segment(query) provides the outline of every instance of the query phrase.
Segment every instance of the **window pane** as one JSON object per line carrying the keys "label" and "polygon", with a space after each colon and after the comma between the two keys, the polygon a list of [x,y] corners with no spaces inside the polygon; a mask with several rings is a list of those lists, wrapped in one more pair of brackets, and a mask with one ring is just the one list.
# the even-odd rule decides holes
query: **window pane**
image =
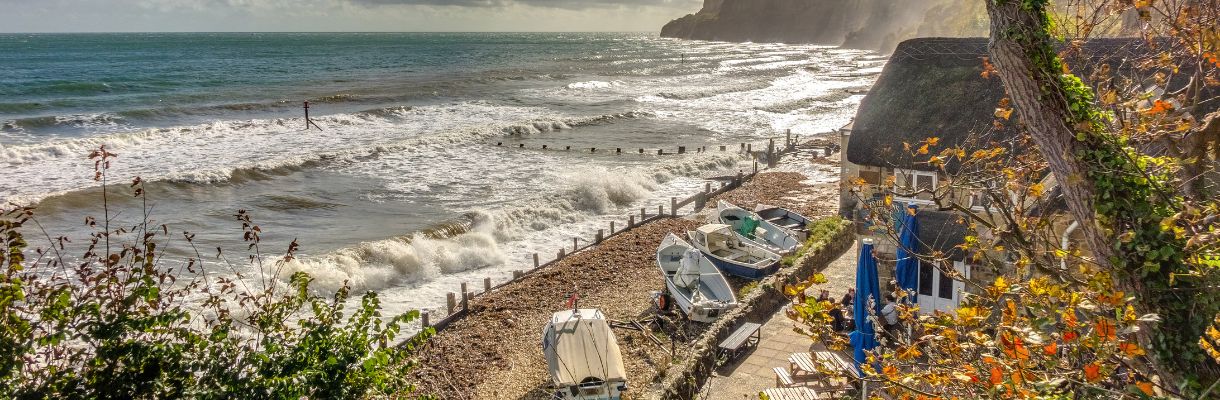
{"label": "window pane", "polygon": [[933,282],[934,268],[929,264],[920,262],[919,285],[918,294],[926,296],[933,296]]}
{"label": "window pane", "polygon": [[917,175],[917,189],[922,190],[929,190],[929,191],[934,189],[933,184],[933,177],[926,175]]}
{"label": "window pane", "polygon": [[948,276],[938,271],[939,278],[938,297],[945,299],[953,299],[953,294],[954,280]]}

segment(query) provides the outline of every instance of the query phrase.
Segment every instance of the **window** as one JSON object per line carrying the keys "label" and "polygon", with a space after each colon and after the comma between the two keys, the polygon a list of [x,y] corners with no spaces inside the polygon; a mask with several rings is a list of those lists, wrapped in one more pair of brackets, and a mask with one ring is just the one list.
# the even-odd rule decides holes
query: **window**
{"label": "window", "polygon": [[949,275],[941,273],[939,276],[938,298],[953,300],[953,295],[954,281]]}
{"label": "window", "polygon": [[992,201],[991,197],[987,193],[983,192],[976,192],[971,195],[970,202],[970,207],[975,208],[981,208],[986,209],[991,207]]}
{"label": "window", "polygon": [[933,296],[933,278],[935,274],[935,269],[931,264],[920,262],[918,292],[920,295],[927,296]]}
{"label": "window", "polygon": [[913,170],[895,170],[895,191],[902,192],[925,191],[932,191],[936,189],[938,178],[936,173],[932,172]]}

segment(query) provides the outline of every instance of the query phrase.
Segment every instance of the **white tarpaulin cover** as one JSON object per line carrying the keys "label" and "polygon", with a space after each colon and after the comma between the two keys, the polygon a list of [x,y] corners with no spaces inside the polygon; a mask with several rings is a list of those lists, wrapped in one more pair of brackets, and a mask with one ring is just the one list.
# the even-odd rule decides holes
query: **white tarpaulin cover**
{"label": "white tarpaulin cover", "polygon": [[548,370],[556,387],[577,385],[587,378],[592,377],[609,382],[626,380],[626,374],[620,350],[615,337],[603,314],[597,309],[565,310],[555,313],[550,324],[544,329],[543,350],[548,363]]}

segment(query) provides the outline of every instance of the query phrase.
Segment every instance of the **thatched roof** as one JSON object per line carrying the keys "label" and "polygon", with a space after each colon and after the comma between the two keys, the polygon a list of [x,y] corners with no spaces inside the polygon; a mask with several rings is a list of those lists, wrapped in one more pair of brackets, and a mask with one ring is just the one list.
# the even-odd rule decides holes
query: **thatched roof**
{"label": "thatched roof", "polygon": [[[981,76],[984,57],[988,57],[987,38],[919,38],[902,42],[895,51],[874,86],[863,100],[856,115],[847,153],[847,160],[855,164],[925,170],[935,170],[925,163],[927,156],[913,157],[904,152],[904,143],[916,144],[930,137],[940,137],[940,148],[964,144],[971,135],[991,135],[990,140],[1004,141],[1002,135],[1012,135],[1006,131],[992,132],[996,106],[1005,94],[999,77],[986,79]],[[1087,79],[1091,72],[1090,67],[1107,63],[1117,70],[1130,70],[1134,68],[1128,60],[1149,52],[1140,39],[1096,39],[1083,44],[1081,52],[1068,60],[1078,76]],[[1010,123],[1019,121],[1019,115],[1014,114]]]}
{"label": "thatched roof", "polygon": [[962,260],[966,254],[958,247],[964,243],[964,239],[968,232],[968,227],[963,223],[959,223],[959,217],[956,213],[935,211],[931,209],[922,209],[916,214],[919,222],[919,231],[917,236],[921,247],[920,251],[925,252],[933,250],[941,252],[953,260]]}

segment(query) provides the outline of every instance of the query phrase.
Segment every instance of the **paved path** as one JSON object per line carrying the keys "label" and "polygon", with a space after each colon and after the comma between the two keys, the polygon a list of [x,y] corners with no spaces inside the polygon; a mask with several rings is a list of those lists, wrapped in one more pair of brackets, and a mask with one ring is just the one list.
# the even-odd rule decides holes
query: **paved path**
{"label": "paved path", "polygon": [[[761,328],[761,343],[745,357],[721,367],[705,386],[702,398],[713,400],[737,400],[758,398],[758,393],[765,389],[775,387],[776,379],[773,367],[789,367],[788,357],[793,353],[810,351],[813,344],[811,340],[794,332],[794,324],[782,311],[773,315]],[[841,298],[848,288],[854,286],[856,261],[858,254],[858,247],[854,247],[831,263],[823,272],[829,281],[826,285],[816,286],[810,290],[815,293],[823,289],[830,289],[832,298]]]}

